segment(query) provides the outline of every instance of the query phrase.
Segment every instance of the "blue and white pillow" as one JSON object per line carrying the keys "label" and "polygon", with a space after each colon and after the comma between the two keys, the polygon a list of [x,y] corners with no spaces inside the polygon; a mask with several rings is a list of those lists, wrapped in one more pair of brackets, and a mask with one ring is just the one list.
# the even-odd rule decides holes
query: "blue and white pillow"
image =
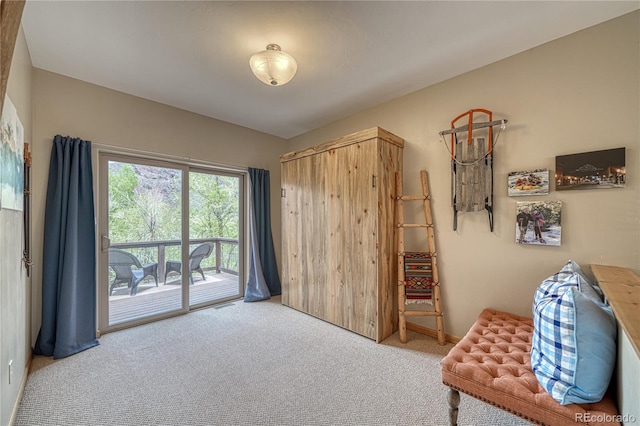
{"label": "blue and white pillow", "polygon": [[603,302],[603,296],[599,287],[593,283],[593,279],[585,273],[578,263],[570,259],[560,271],[544,280],[537,289],[534,298],[533,309],[542,298],[551,296],[554,293],[565,291],[564,287],[557,284],[561,281],[565,281],[573,274],[579,275],[581,279],[579,283],[579,287],[580,291],[587,295],[595,301]]}
{"label": "blue and white pillow", "polygon": [[615,364],[616,354],[616,322],[611,308],[603,303],[593,288],[579,273],[567,271],[563,268],[560,272],[542,283],[536,294],[533,311],[534,321],[534,330],[532,338],[531,359],[532,369],[540,383],[554,399],[563,405],[574,403],[592,403],[601,400],[607,390]]}
{"label": "blue and white pillow", "polygon": [[601,302],[605,299],[602,291],[595,281],[593,277],[585,272],[578,263],[570,259],[565,265],[562,270],[566,272],[577,273],[581,278],[581,284],[585,284],[580,289],[582,292],[596,300]]}

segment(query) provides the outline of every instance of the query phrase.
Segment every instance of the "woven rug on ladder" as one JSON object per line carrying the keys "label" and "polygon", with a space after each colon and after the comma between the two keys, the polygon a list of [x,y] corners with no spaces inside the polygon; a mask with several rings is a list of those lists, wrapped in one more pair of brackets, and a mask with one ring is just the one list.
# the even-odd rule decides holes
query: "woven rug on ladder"
{"label": "woven rug on ladder", "polygon": [[433,305],[433,285],[432,258],[430,253],[424,252],[405,252],[404,256],[405,274],[405,292],[407,304],[416,303],[424,303]]}

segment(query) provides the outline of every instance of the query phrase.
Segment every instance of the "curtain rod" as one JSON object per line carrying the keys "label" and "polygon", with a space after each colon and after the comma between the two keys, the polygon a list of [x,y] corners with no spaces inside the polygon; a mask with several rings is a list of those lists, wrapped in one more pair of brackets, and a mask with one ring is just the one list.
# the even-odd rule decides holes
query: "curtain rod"
{"label": "curtain rod", "polygon": [[202,166],[215,167],[224,170],[238,172],[244,172],[248,171],[249,166],[241,166],[210,161],[194,159],[188,157],[184,157],[136,149],[92,142],[92,147],[94,147],[101,152],[116,154],[124,154],[137,157],[165,160],[185,165],[196,166]]}

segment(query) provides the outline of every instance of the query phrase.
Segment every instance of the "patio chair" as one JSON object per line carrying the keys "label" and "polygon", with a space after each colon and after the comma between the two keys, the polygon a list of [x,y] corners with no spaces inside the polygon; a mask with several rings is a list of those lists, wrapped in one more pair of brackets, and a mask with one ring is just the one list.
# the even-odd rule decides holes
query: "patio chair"
{"label": "patio chair", "polygon": [[[197,271],[202,275],[202,279],[205,280],[205,275],[200,265],[201,261],[206,258],[209,257],[213,250],[213,243],[209,242],[206,242],[195,248],[191,253],[189,257],[189,274],[190,284],[194,284],[193,275],[192,276],[193,271]],[[170,260],[166,262],[165,275],[165,283],[169,273],[174,272],[181,274],[182,272],[182,262]]]}
{"label": "patio chair", "polygon": [[131,290],[130,295],[136,295],[138,284],[145,278],[149,276],[153,276],[155,280],[156,286],[158,286],[157,268],[158,266],[157,262],[151,263],[146,265],[142,265],[136,256],[126,251],[119,249],[111,248],[109,251],[109,266],[116,275],[110,285],[109,294],[111,296],[114,288],[119,284],[126,283]]}

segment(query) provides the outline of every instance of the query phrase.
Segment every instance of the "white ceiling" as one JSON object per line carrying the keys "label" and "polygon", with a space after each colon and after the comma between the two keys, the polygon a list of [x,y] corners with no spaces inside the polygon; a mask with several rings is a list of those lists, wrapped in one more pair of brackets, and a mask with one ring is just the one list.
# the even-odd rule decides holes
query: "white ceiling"
{"label": "white ceiling", "polygon": [[[33,65],[39,68],[285,138],[289,138],[365,109],[453,77],[582,29],[640,8],[640,1],[354,1],[228,1],[165,1],[42,1],[28,0],[23,15],[23,25]],[[286,86],[270,87],[255,78],[248,66],[250,56],[270,43],[276,43],[298,60],[298,74]]]}

